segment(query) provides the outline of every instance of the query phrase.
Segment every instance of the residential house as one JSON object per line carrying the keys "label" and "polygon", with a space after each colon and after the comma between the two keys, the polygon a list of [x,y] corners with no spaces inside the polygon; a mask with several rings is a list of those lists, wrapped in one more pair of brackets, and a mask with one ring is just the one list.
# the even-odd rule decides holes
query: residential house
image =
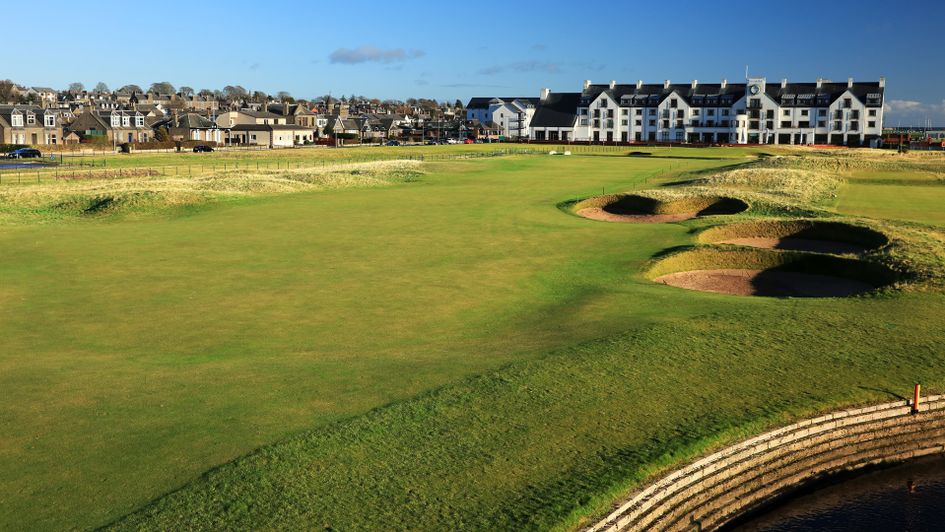
{"label": "residential house", "polygon": [[555,141],[566,142],[573,140],[575,127],[577,126],[577,110],[582,94],[577,92],[554,93],[547,89],[542,89],[540,97],[540,104],[530,122],[531,138],[537,141]]}
{"label": "residential house", "polygon": [[147,142],[153,139],[153,133],[151,129],[145,122],[145,115],[135,110],[87,110],[76,118],[68,129],[84,140],[103,137],[113,143],[119,144],[124,143]]}
{"label": "residential house", "polygon": [[209,119],[197,113],[184,113],[186,114],[163,117],[150,125],[156,131],[161,128],[166,128],[171,139],[177,141],[198,141],[218,143],[223,143],[226,136],[226,131]]}
{"label": "residential house", "polygon": [[61,143],[63,132],[59,113],[55,110],[26,105],[2,105],[0,109],[0,143],[6,144],[53,145]]}
{"label": "residential house", "polygon": [[466,106],[466,120],[477,120],[483,124],[494,123],[499,127],[503,136],[511,138],[528,138],[530,122],[540,103],[540,98],[520,97],[473,97]]}

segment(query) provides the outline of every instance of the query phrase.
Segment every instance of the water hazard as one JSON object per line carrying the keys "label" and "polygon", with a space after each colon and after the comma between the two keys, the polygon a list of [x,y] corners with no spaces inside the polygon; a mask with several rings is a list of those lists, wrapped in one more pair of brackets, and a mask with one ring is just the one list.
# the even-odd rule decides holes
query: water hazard
{"label": "water hazard", "polygon": [[815,488],[773,507],[761,515],[726,529],[733,532],[893,531],[920,532],[945,530],[945,458],[934,458],[874,471],[848,479]]}

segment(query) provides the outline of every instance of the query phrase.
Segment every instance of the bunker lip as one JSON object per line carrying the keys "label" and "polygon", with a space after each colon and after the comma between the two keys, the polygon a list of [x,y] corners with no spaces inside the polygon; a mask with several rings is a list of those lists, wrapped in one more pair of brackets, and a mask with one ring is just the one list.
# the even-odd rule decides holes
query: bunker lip
{"label": "bunker lip", "polygon": [[751,248],[732,248],[698,247],[667,256],[653,263],[647,275],[654,282],[691,290],[745,296],[784,297],[845,297],[866,293],[893,283],[901,277],[885,265],[870,261],[833,255]]}
{"label": "bunker lip", "polygon": [[807,220],[769,220],[725,225],[707,229],[699,236],[699,240],[706,243],[738,245],[750,247],[811,252],[830,254],[859,254],[882,247],[888,243],[888,238],[883,234],[867,227],[835,221]]}
{"label": "bunker lip", "polygon": [[727,269],[716,269],[712,270],[695,270],[672,273],[655,278],[655,282],[686,289],[708,292],[746,296],[777,297],[845,297],[864,293],[876,288],[866,282],[830,275],[773,270]]}
{"label": "bunker lip", "polygon": [[787,237],[778,238],[760,237],[741,237],[718,241],[717,244],[724,244],[737,245],[760,248],[777,249],[833,254],[859,254],[865,252],[868,248],[860,245],[837,241],[801,238]]}
{"label": "bunker lip", "polygon": [[697,196],[666,200],[657,199],[635,194],[619,194],[589,198],[575,204],[575,213],[583,217],[599,221],[641,223],[662,223],[682,221],[704,216],[737,214],[748,209],[749,205],[740,199],[718,196]]}

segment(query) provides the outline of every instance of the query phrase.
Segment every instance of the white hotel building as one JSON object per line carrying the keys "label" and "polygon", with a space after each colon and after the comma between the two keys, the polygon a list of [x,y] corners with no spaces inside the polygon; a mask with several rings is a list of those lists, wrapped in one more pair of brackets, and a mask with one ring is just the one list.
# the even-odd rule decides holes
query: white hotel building
{"label": "white hotel building", "polygon": [[746,83],[731,84],[724,80],[716,84],[702,84],[696,81],[683,85],[666,82],[659,84],[593,84],[586,80],[581,93],[553,93],[543,88],[538,108],[529,124],[530,139],[538,141],[621,142],[678,142],[740,144],[827,144],[857,146],[876,145],[880,139],[883,123],[884,77],[875,82],[855,82],[852,78],[842,84],[820,79],[813,83],[768,83],[765,78],[749,78]]}

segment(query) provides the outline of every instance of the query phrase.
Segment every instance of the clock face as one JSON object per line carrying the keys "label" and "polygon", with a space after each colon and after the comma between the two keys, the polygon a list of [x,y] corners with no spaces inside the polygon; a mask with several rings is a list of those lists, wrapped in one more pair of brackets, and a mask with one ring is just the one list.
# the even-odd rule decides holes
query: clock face
{"label": "clock face", "polygon": [[749,88],[751,94],[755,95],[756,94],[759,92],[759,88],[758,85],[751,85]]}

